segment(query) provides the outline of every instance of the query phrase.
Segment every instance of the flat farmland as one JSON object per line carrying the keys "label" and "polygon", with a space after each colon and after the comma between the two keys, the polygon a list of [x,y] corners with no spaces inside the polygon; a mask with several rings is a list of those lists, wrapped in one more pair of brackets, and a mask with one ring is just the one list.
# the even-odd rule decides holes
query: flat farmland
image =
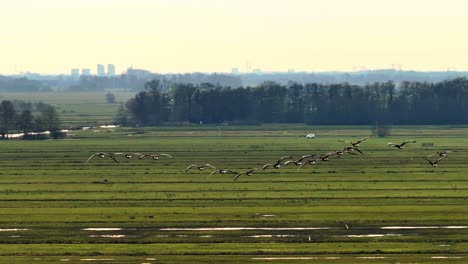
{"label": "flat farmland", "polygon": [[[198,127],[118,129],[94,131],[78,131],[72,140],[16,141],[0,141],[0,263],[83,263],[87,262],[128,263],[303,263],[466,263],[468,258],[468,141],[465,127],[395,127],[392,137],[383,139],[371,137],[360,145],[363,155],[348,154],[299,169],[293,166],[260,170],[250,176],[242,175],[235,182],[229,174],[211,174],[211,169],[183,171],[188,165],[208,163],[219,168],[243,171],[261,167],[284,156],[300,157],[305,154],[322,154],[343,148],[346,144],[337,140],[356,140],[370,134],[368,127],[314,127],[318,137],[310,140],[304,137],[310,126],[277,126],[252,127]],[[119,165],[109,158],[94,158],[86,163],[89,156],[100,151],[130,153],[169,153],[173,158],[162,157],[158,160],[117,157]],[[451,151],[438,167],[432,167],[421,157],[439,150]],[[414,138],[416,143],[407,144],[402,151],[388,146],[388,141],[400,142]]]}
{"label": "flat farmland", "polygon": [[105,92],[40,92],[34,93],[30,92],[26,93],[2,93],[0,97],[1,100],[18,100],[29,101],[33,103],[41,102],[53,105],[56,109],[62,122],[66,126],[87,126],[96,124],[100,125],[114,122],[119,106],[135,95],[133,92],[115,91],[108,91],[115,95],[116,103],[106,103],[106,97],[107,91]]}

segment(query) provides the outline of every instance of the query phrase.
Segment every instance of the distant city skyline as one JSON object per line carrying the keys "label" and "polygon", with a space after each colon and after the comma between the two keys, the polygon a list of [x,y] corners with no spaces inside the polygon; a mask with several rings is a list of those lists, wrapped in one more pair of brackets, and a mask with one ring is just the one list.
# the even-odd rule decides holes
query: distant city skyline
{"label": "distant city skyline", "polygon": [[73,1],[51,0],[15,0],[0,4],[0,34],[0,74],[13,74],[23,72],[31,72],[45,74],[69,74],[72,68],[97,70],[96,65],[103,64],[108,71],[107,61],[115,65],[115,74],[120,74],[131,66],[159,73],[222,72],[230,73],[234,67],[241,73],[250,72],[254,69],[264,72],[286,72],[290,70],[298,72],[348,71],[399,68],[403,70],[431,71],[468,70],[468,15],[468,0],[352,0],[225,0],[87,0]]}

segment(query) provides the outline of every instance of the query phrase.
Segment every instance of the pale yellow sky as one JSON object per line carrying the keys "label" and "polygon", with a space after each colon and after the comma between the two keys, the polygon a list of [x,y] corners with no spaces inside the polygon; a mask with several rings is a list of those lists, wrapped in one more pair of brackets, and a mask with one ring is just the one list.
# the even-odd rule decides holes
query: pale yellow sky
{"label": "pale yellow sky", "polygon": [[26,71],[45,73],[69,73],[71,68],[90,68],[92,73],[96,73],[96,64],[115,64],[118,72],[122,72],[129,66],[148,69],[155,72],[229,72],[234,66],[245,72],[247,64],[251,68],[259,68],[265,71],[285,71],[292,68],[298,71],[325,71],[332,70],[349,71],[359,68],[375,69],[390,68],[392,63],[402,65],[402,69],[427,70],[468,70],[468,0],[152,0],[0,0],[0,75]]}

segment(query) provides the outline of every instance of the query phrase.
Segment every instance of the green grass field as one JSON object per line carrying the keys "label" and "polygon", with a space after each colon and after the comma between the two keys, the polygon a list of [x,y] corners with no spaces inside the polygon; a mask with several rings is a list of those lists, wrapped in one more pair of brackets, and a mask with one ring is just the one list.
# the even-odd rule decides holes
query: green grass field
{"label": "green grass field", "polygon": [[[210,171],[182,171],[190,164],[209,163],[215,166],[239,171],[259,167],[286,155],[297,157],[311,153],[322,154],[345,146],[337,139],[356,139],[371,134],[367,127],[315,127],[278,125],[253,127],[228,127],[200,126],[76,131],[73,139],[34,141],[0,140],[0,263],[82,263],[89,262],[112,263],[420,263],[468,263],[468,143],[466,127],[395,127],[389,139],[370,138],[361,145],[364,155],[347,155],[298,170],[294,167],[264,170],[234,181],[231,175],[208,175]],[[109,159],[97,158],[85,163],[90,155],[98,151],[169,153],[175,158],[162,158],[157,161],[119,158],[120,165]],[[436,169],[420,158],[437,150],[452,150]],[[416,139],[418,143],[410,144],[403,151],[387,147],[387,142]],[[317,132],[318,138],[311,140],[303,136],[310,131]],[[93,183],[108,179],[108,184]],[[352,227],[346,230],[344,223]]]}
{"label": "green grass field", "polygon": [[133,97],[135,93],[131,92],[115,91],[108,91],[115,95],[116,99],[116,103],[107,103],[105,95],[109,92],[58,92],[16,93],[2,93],[0,96],[0,100],[18,100],[29,101],[33,103],[42,102],[53,105],[56,109],[62,121],[65,126],[80,126],[101,125],[114,122],[120,104]]}

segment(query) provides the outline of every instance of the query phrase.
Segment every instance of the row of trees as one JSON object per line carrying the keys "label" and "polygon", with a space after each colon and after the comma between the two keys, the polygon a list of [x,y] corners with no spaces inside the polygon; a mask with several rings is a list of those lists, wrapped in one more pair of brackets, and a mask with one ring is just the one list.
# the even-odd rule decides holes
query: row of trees
{"label": "row of trees", "polygon": [[200,123],[217,123],[228,122],[251,123],[301,123],[330,125],[334,124],[347,125],[368,125],[377,122],[388,124],[468,124],[468,80],[463,78],[436,83],[420,82],[403,82],[397,87],[393,82],[375,83],[359,86],[346,83],[332,84],[321,84],[315,83],[305,84],[291,83],[284,85],[272,82],[266,82],[256,87],[242,87],[234,89],[206,84],[195,85],[191,84],[175,84],[171,89],[163,92],[160,88],[160,83],[157,79],[147,83],[144,90],[131,99],[120,109],[118,122],[131,125],[157,125],[169,121]]}
{"label": "row of trees", "polygon": [[37,137],[29,135],[33,132],[37,133],[46,131],[50,131],[52,137],[57,138],[61,136],[60,127],[61,123],[54,107],[46,104],[41,104],[40,111],[36,113],[29,109],[20,110],[19,112],[12,101],[5,100],[0,103],[0,135],[2,139],[8,138],[8,135],[14,133],[24,133],[24,138],[32,138]]}

